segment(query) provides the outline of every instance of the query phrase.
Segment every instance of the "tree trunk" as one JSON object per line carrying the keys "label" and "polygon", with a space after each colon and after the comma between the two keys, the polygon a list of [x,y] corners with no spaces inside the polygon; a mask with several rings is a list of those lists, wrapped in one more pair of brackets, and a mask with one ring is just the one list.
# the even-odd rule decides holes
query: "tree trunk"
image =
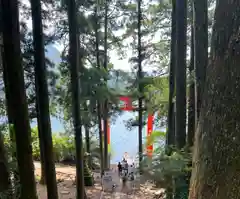
{"label": "tree trunk", "polygon": [[108,147],[107,132],[108,125],[107,114],[108,116],[107,111],[107,107],[109,107],[105,104],[107,104],[107,99],[104,103],[104,123],[103,121],[104,129],[104,134],[103,139],[104,143],[103,141],[104,145],[103,143],[104,147],[103,145],[104,157],[104,169],[105,171],[108,170]]}
{"label": "tree trunk", "polygon": [[239,171],[240,165],[240,128],[239,130],[240,122],[239,108],[240,106],[240,94],[239,90],[240,80],[240,59],[239,55],[240,51],[239,39],[240,33],[240,1],[234,1],[218,0],[215,12],[215,23],[213,29],[210,63],[209,67],[207,67],[205,88],[202,100],[202,106],[200,114],[199,123],[196,133],[196,140],[193,158],[193,167],[189,199],[239,199],[240,193],[239,187],[240,185]]}
{"label": "tree trunk", "polygon": [[205,82],[206,69],[208,62],[208,0],[193,0],[193,17],[194,23],[193,21],[194,31],[194,57],[195,79],[195,108],[196,106],[195,113],[195,118],[196,122],[195,123],[197,124],[199,116],[201,105],[201,98],[203,91],[204,82]]}
{"label": "tree trunk", "polygon": [[90,135],[89,128],[86,124],[84,127],[85,127],[85,137],[86,135],[85,139],[86,145],[86,149],[87,153],[90,153],[91,152],[90,147]]}
{"label": "tree trunk", "polygon": [[142,120],[143,116],[143,88],[141,83],[139,82],[141,81],[143,77],[142,66],[142,42],[141,44],[142,36],[141,28],[142,24],[142,12],[141,8],[142,4],[142,0],[138,0],[137,2],[137,6],[138,18],[137,25],[138,43],[138,48],[137,46],[138,52],[138,75],[139,89],[138,87],[139,93],[138,105],[139,107],[138,115],[139,113],[138,120],[138,143],[139,150],[138,148],[139,156],[139,163],[140,169],[139,167],[140,174],[142,171],[142,166],[143,152],[142,134],[143,122]]}
{"label": "tree trunk", "polygon": [[[14,149],[16,149],[15,144],[15,139],[11,129],[13,125],[13,112],[12,114],[14,108],[9,106],[11,98],[10,96],[9,87],[6,71],[7,69],[6,63],[3,46],[3,38],[1,34],[1,56],[3,72],[4,89],[5,95],[6,111],[7,113],[8,121],[9,135],[12,147],[12,155],[12,160],[16,160],[16,150],[13,150]],[[13,187],[16,187],[16,183],[18,179],[18,174],[17,169],[18,171],[17,164],[16,166],[13,170],[13,180],[12,184],[14,184]],[[1,19],[1,28],[3,24]],[[2,8],[2,7],[0,4],[0,8]],[[0,3],[1,4],[1,0]],[[11,177],[10,178],[11,180]]]}
{"label": "tree trunk", "polygon": [[[193,24],[191,24],[191,40],[190,59],[189,67],[190,81],[189,89],[188,102],[188,120],[187,125],[188,123],[187,129],[188,127],[187,134],[187,148],[190,153],[191,153],[194,145],[195,124],[195,89],[193,73],[194,73],[194,47],[193,28]],[[186,171],[186,182],[189,188],[190,185],[191,173],[191,172],[192,171]],[[192,160],[189,160],[188,167],[191,168],[192,166]]]}
{"label": "tree trunk", "polygon": [[[185,148],[186,140],[186,46],[187,16],[187,0],[176,0],[176,30],[177,34],[176,39],[176,69],[175,67],[176,73],[176,146],[179,150]],[[175,193],[174,198],[177,199],[186,197],[188,189],[187,190],[187,185],[184,174],[175,179]]]}
{"label": "tree trunk", "polygon": [[[99,138],[100,156],[100,169],[102,175],[103,173],[103,166],[104,162],[103,149],[102,129],[101,114],[101,106],[99,100],[97,100],[97,110],[98,124]],[[100,61],[99,44],[99,19],[98,12],[99,6],[96,2],[95,15],[95,20],[96,24],[95,25],[95,29],[96,47],[96,63],[99,70],[100,68]]]}
{"label": "tree trunk", "polygon": [[193,26],[191,29],[191,54],[189,67],[190,79],[191,77],[189,88],[188,106],[188,126],[187,143],[188,147],[193,147],[194,140],[195,126],[195,86],[193,78],[194,68],[194,47],[193,30]]}
{"label": "tree trunk", "polygon": [[76,186],[77,190],[76,193],[76,197],[77,199],[81,199],[85,198],[84,181],[84,163],[82,136],[82,129],[80,109],[80,86],[78,64],[79,60],[78,58],[79,54],[78,43],[77,23],[77,19],[76,15],[77,13],[75,0],[68,0],[67,3],[68,11],[69,33],[69,60],[70,64],[71,84],[72,102],[73,116],[75,136],[76,156]]}
{"label": "tree trunk", "polygon": [[[45,163],[44,157],[43,144],[41,140],[42,140],[42,136],[41,138],[42,133],[40,133],[41,130],[39,124],[38,126],[38,132],[39,144],[40,154],[41,170],[41,178],[39,183],[43,185],[47,184],[46,183],[45,170],[45,165],[44,161]],[[37,121],[38,125],[40,122],[41,121]]]}
{"label": "tree trunk", "polygon": [[175,136],[173,119],[174,109],[174,104],[173,100],[175,87],[175,73],[176,47],[176,4],[175,0],[172,0],[172,8],[171,35],[171,48],[169,74],[169,99],[168,118],[168,127],[166,144],[169,146],[174,144],[175,140]]}
{"label": "tree trunk", "polygon": [[176,144],[179,149],[183,148],[185,146],[186,142],[186,38],[187,22],[186,18],[187,12],[187,0],[180,0],[176,1],[176,30],[177,34],[176,39],[176,90]]}
{"label": "tree trunk", "polygon": [[100,155],[101,164],[100,162],[101,169],[100,167],[101,173],[102,176],[104,169],[104,161],[103,148],[103,144],[102,129],[101,115],[101,111],[100,104],[98,101],[97,103],[98,119],[98,125],[99,135],[99,139]]}
{"label": "tree trunk", "polygon": [[50,118],[49,108],[48,87],[46,73],[45,57],[44,46],[44,42],[42,24],[41,4],[40,0],[31,0],[32,21],[33,27],[33,40],[34,48],[35,70],[35,83],[37,103],[37,107],[39,132],[39,136],[42,148],[43,155],[40,157],[44,159],[44,167],[45,171],[44,175],[46,179],[47,190],[47,194],[49,199],[58,199],[58,192],[57,188],[55,167],[53,155],[53,151],[52,136]]}
{"label": "tree trunk", "polygon": [[[8,120],[9,135],[11,143],[12,149],[12,160],[16,160],[16,146],[15,148],[16,142],[15,137],[12,127],[13,129],[13,108],[11,107],[10,106],[11,95],[9,91],[9,86],[6,72],[7,68],[4,56],[4,51],[2,48],[2,53],[1,51],[2,57],[3,75],[4,87],[6,103],[7,114]],[[17,186],[16,183],[18,181],[19,175],[17,169],[18,171],[17,165],[14,166],[17,166],[13,168],[13,180],[12,184],[14,184],[13,187],[15,187]]]}
{"label": "tree trunk", "polygon": [[[108,100],[107,98],[104,102],[104,138],[104,169],[107,170],[109,169],[109,160],[110,162],[108,155],[108,136],[107,132],[108,126]],[[107,57],[108,49],[107,37],[108,31],[108,0],[105,1],[105,5],[104,12],[105,10],[104,19],[104,67],[107,72],[108,68],[107,70],[108,59],[108,55]],[[107,85],[107,80],[105,80],[105,84]]]}
{"label": "tree trunk", "polygon": [[92,160],[91,156],[91,152],[90,137],[90,133],[88,125],[86,125],[88,124],[84,125],[85,133],[85,141],[86,151],[88,154],[88,162],[87,160],[89,168],[92,169],[92,163],[91,159]]}
{"label": "tree trunk", "polygon": [[[45,183],[46,185],[45,171],[44,154],[42,138],[42,133],[39,132],[43,130],[41,130],[41,125],[38,125],[38,132],[39,144],[40,154],[41,170],[41,178],[39,183],[44,185]],[[36,99],[36,108],[37,115],[38,117],[39,113],[37,102],[38,103]],[[37,117],[37,124],[40,124],[40,119],[41,118]]]}
{"label": "tree trunk", "polygon": [[[0,193],[4,192],[9,191],[9,194],[10,193],[11,183],[10,176],[8,168],[8,163],[6,155],[7,155],[5,150],[4,143],[4,137],[0,131],[0,177],[1,175],[0,182]],[[0,36],[0,45],[1,43],[0,50],[0,62],[3,67],[4,63],[4,59],[3,58],[4,56],[2,46],[2,36]],[[7,197],[5,198],[11,198],[11,193],[9,196],[10,197],[5,196]],[[5,76],[4,74],[3,76]],[[5,81],[5,78],[4,79]],[[5,91],[6,93],[6,90]]]}
{"label": "tree trunk", "polygon": [[16,140],[17,158],[20,178],[21,188],[21,192],[20,199],[33,199],[37,198],[36,193],[36,186],[34,174],[34,169],[32,153],[31,140],[31,134],[29,122],[27,103],[25,90],[23,69],[22,64],[20,45],[19,21],[18,2],[17,0],[9,0],[7,1],[2,1],[2,10],[3,28],[4,58],[6,61],[6,74],[9,86],[9,93],[11,93],[12,98],[8,104],[10,107],[14,107],[13,115],[14,131],[15,129]]}
{"label": "tree trunk", "polygon": [[[171,146],[175,144],[175,127],[174,129],[175,123],[174,119],[175,114],[174,109],[174,102],[173,102],[175,87],[175,73],[176,45],[176,1],[172,0],[172,4],[171,31],[171,48],[169,72],[169,98],[168,117],[168,125],[166,143],[166,153],[167,155],[171,155],[172,149],[171,151]],[[168,199],[172,199],[173,197],[173,186],[171,186],[166,189],[166,198]],[[166,176],[166,178],[172,178],[172,176]]]}

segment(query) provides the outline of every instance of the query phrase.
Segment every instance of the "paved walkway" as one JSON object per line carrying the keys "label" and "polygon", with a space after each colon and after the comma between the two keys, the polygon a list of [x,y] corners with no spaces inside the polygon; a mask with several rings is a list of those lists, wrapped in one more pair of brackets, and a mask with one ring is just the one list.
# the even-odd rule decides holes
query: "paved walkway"
{"label": "paved walkway", "polygon": [[124,185],[123,183],[119,176],[117,171],[115,171],[112,176],[113,178],[113,182],[115,183],[116,187],[111,193],[109,192],[103,192],[102,195],[102,199],[112,198],[117,199],[140,199],[139,194],[137,195],[136,193],[140,191],[135,188],[136,184],[134,181],[127,181]]}

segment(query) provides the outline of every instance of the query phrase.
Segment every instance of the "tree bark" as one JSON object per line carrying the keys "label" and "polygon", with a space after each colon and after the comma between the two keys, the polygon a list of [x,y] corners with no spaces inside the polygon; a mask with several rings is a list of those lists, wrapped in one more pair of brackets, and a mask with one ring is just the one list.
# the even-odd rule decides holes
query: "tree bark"
{"label": "tree bark", "polygon": [[90,147],[90,137],[89,128],[86,124],[84,127],[85,127],[85,137],[86,135],[85,139],[86,145],[86,149],[87,153],[90,153],[91,152]]}
{"label": "tree bark", "polygon": [[139,93],[138,106],[139,109],[138,114],[138,136],[138,144],[139,168],[140,173],[142,172],[142,168],[143,150],[142,136],[143,122],[142,120],[143,116],[143,89],[142,85],[140,81],[141,81],[143,77],[142,66],[142,34],[141,30],[142,22],[142,10],[141,8],[142,4],[142,0],[138,0],[137,3],[137,17],[138,15],[137,22],[137,30],[138,44],[137,48],[138,52],[138,80],[139,84],[138,89]]}
{"label": "tree bark", "polygon": [[[168,103],[169,101],[168,114],[168,120],[166,144],[166,153],[167,155],[171,155],[172,151],[171,145],[172,147],[175,143],[175,122],[173,118],[175,117],[174,106],[174,100],[173,102],[175,87],[175,69],[176,61],[175,63],[176,55],[176,0],[172,0],[172,4],[171,23],[171,52],[170,57],[169,76],[169,98]],[[166,199],[172,199],[173,197],[173,184],[166,189]],[[166,176],[166,178],[168,178],[172,179],[172,176]]]}
{"label": "tree bark", "polygon": [[[41,127],[42,126],[38,125],[38,134],[39,144],[40,154],[41,170],[41,178],[39,183],[44,185],[45,184],[46,184],[45,172],[44,153],[42,139],[43,141],[42,137],[42,133],[40,133],[41,129]],[[36,102],[36,111],[38,117],[39,114],[38,106],[37,103],[37,99]],[[40,124],[40,119],[41,118],[37,117],[37,124]]]}
{"label": "tree bark", "polygon": [[103,144],[102,129],[101,115],[101,111],[100,104],[98,101],[97,103],[98,119],[98,123],[99,139],[100,155],[100,161],[101,159],[100,167],[101,165],[100,171],[101,169],[101,175],[103,174],[104,166],[104,161],[103,148]]}
{"label": "tree bark", "polygon": [[44,167],[45,173],[41,174],[45,176],[46,182],[48,199],[58,199],[58,192],[57,188],[55,167],[53,155],[53,151],[52,136],[50,119],[49,106],[49,97],[47,80],[46,73],[45,57],[44,46],[43,29],[42,25],[41,0],[31,0],[32,21],[33,27],[33,42],[34,48],[35,70],[35,83],[37,103],[36,102],[37,108],[38,126],[39,131],[40,145],[42,148],[43,155],[41,155],[41,158],[44,158]]}
{"label": "tree bark", "polygon": [[174,107],[173,96],[174,98],[175,80],[175,72],[176,46],[176,1],[174,0],[172,0],[172,11],[171,38],[171,48],[169,74],[169,98],[168,117],[168,124],[167,137],[166,144],[169,146],[174,144],[175,140],[175,136],[174,127],[173,127],[175,124],[173,122]]}
{"label": "tree bark", "polygon": [[[0,182],[0,193],[2,192],[9,191],[9,193],[11,193],[11,186],[10,174],[8,169],[8,165],[7,156],[4,145],[4,137],[0,131],[0,177],[1,175]],[[3,67],[4,67],[4,55],[2,47],[2,36],[0,36],[0,56],[0,62]],[[11,194],[8,196],[10,197],[5,196],[7,197],[5,198],[11,198]],[[4,83],[5,81],[5,76],[3,73],[4,79]],[[6,93],[6,88],[5,91]],[[0,5],[1,7],[1,3]]]}
{"label": "tree bark", "polygon": [[195,113],[195,123],[197,124],[199,116],[201,105],[201,101],[204,85],[206,72],[206,68],[208,63],[208,0],[193,0],[193,13],[194,45],[194,57],[195,79],[195,108],[196,106]]}
{"label": "tree bark", "polygon": [[189,69],[190,76],[191,78],[189,88],[188,106],[188,126],[187,143],[188,147],[192,147],[194,142],[195,124],[195,88],[195,84],[193,79],[194,67],[194,45],[193,30],[193,26],[191,29],[191,51]]}
{"label": "tree bark", "polygon": [[[42,136],[41,138],[42,133],[39,133],[41,130],[39,125],[38,126],[38,131],[39,144],[40,154],[41,170],[41,178],[39,183],[43,185],[47,184],[46,183],[45,170],[44,156],[43,145],[43,144],[41,140],[42,140]],[[40,122],[40,121],[37,121],[38,125]],[[38,118],[36,119],[38,120]],[[37,106],[36,107],[37,109]]]}
{"label": "tree bark", "polygon": [[36,186],[34,174],[34,169],[32,153],[31,140],[31,134],[29,121],[27,104],[24,81],[24,77],[22,63],[20,45],[19,17],[18,6],[18,0],[9,0],[7,1],[1,1],[2,8],[3,30],[4,56],[5,61],[6,59],[6,74],[9,86],[9,93],[11,93],[11,101],[7,104],[11,107],[14,107],[13,115],[14,131],[15,129],[16,140],[17,158],[20,178],[21,188],[21,192],[20,199],[33,199],[37,198],[36,193]]}
{"label": "tree bark", "polygon": [[240,46],[239,42],[240,32],[240,1],[236,0],[231,1],[219,0],[216,6],[211,48],[210,64],[207,68],[205,88],[202,100],[202,106],[200,114],[199,123],[196,133],[196,139],[195,148],[193,156],[193,166],[191,186],[189,195],[189,199],[238,199],[240,195],[239,185],[240,186],[239,170],[240,166],[240,128],[240,116],[239,112],[240,102],[240,94],[239,90],[240,80],[240,55]]}
{"label": "tree bark", "polygon": [[[100,167],[101,172],[101,176],[103,173],[103,166],[104,162],[103,147],[102,131],[101,112],[101,106],[99,100],[97,100],[97,112],[98,124],[99,138],[100,156],[100,163],[101,169]],[[95,15],[95,22],[96,22],[95,26],[95,30],[96,46],[96,63],[99,70],[100,68],[100,61],[99,44],[99,30],[100,26],[99,23],[99,19],[98,12],[99,6],[96,2]]]}
{"label": "tree bark", "polygon": [[[15,134],[13,131],[13,110],[14,112],[13,107],[10,106],[11,102],[11,92],[10,94],[9,89],[8,78],[6,73],[7,68],[6,63],[4,57],[4,51],[2,48],[2,57],[3,75],[4,87],[6,103],[6,108],[7,112],[8,122],[9,135],[11,143],[12,149],[12,160],[16,160],[17,155],[16,154],[16,149],[15,144],[16,146]],[[17,165],[16,166],[13,170],[13,180],[12,184],[14,184],[13,187],[15,187],[19,177]],[[9,174],[10,176],[12,175],[10,174]]]}
{"label": "tree bark", "polygon": [[69,33],[69,60],[70,64],[71,84],[72,102],[73,116],[75,136],[76,156],[76,186],[77,190],[76,193],[76,197],[77,199],[81,199],[85,198],[84,179],[84,163],[82,135],[82,127],[80,109],[80,89],[79,72],[78,68],[79,64],[79,58],[78,60],[79,52],[78,46],[77,17],[77,13],[76,4],[75,0],[68,0],[67,3],[68,11]]}
{"label": "tree bark", "polygon": [[[108,126],[108,99],[105,99],[104,104],[104,108],[103,113],[104,111],[104,145],[104,169],[107,170],[109,169],[109,164],[108,162],[110,161],[108,155],[108,136],[107,132]],[[108,43],[107,39],[108,31],[108,0],[105,1],[104,14],[104,67],[107,72],[108,68],[107,70],[108,59],[108,55],[107,57],[108,49]],[[107,81],[105,78],[105,83],[107,87]]]}
{"label": "tree bark", "polygon": [[181,149],[185,146],[186,142],[186,45],[187,17],[187,0],[177,0],[176,3],[176,30],[177,34],[176,39],[176,90],[176,146],[180,149]]}
{"label": "tree bark", "polygon": [[[176,39],[176,69],[175,67],[176,73],[176,114],[176,147],[180,150],[184,148],[186,144],[186,47],[187,37],[186,39],[187,31],[187,0],[176,0],[176,30],[177,34]],[[174,199],[185,198],[188,190],[184,174],[175,179],[175,190]]]}
{"label": "tree bark", "polygon": [[86,124],[85,126],[84,124],[85,134],[85,141],[86,151],[88,154],[88,162],[87,160],[89,168],[92,170],[92,162],[91,153],[91,149],[90,140],[91,142],[90,137],[90,133],[88,124]]}

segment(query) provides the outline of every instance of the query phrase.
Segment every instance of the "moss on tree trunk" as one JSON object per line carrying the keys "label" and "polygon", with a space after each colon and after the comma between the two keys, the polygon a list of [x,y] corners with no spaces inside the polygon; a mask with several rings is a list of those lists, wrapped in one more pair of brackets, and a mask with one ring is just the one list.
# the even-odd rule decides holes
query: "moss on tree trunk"
{"label": "moss on tree trunk", "polygon": [[200,114],[199,125],[196,134],[196,138],[195,149],[193,157],[193,171],[189,199],[240,199],[240,152],[240,110],[239,112],[240,104],[240,55],[240,45],[239,41],[240,35],[240,1],[234,1],[218,0],[215,13],[215,23],[213,29],[212,46],[210,64],[207,68],[206,84],[202,102],[202,108]]}

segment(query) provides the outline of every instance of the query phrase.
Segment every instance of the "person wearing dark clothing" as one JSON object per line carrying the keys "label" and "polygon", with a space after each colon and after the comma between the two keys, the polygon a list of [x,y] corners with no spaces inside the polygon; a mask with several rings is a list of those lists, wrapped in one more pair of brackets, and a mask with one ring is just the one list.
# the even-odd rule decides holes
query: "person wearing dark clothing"
{"label": "person wearing dark clothing", "polygon": [[122,171],[122,166],[120,162],[118,164],[118,169],[119,177]]}

